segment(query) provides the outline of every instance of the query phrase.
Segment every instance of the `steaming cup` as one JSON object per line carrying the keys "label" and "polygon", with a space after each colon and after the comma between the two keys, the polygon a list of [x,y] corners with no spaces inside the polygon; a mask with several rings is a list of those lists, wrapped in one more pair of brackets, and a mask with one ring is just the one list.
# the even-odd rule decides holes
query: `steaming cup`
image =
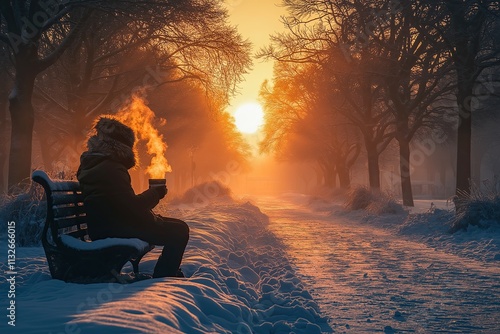
{"label": "steaming cup", "polygon": [[158,187],[165,187],[166,185],[166,179],[149,179],[149,188]]}

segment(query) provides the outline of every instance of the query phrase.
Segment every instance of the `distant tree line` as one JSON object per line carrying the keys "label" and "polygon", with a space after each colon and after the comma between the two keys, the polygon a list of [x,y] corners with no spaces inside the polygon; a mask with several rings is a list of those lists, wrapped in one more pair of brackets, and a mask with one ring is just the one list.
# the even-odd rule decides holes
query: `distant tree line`
{"label": "distant tree line", "polygon": [[[399,172],[404,205],[413,206],[411,179],[411,143],[418,136],[441,138],[455,130],[457,159],[456,164],[456,195],[465,196],[470,192],[472,122],[478,112],[472,102],[480,86],[486,87],[486,93],[493,94],[496,78],[487,83],[479,81],[481,75],[493,78],[500,62],[500,2],[487,0],[413,0],[409,1],[387,0],[350,1],[344,0],[283,0],[288,14],[283,20],[287,32],[272,36],[272,44],[260,51],[259,56],[277,60],[273,84],[264,83],[261,92],[267,115],[264,139],[261,146],[262,151],[273,151],[283,158],[315,161],[321,167],[326,185],[331,185],[338,176],[341,187],[346,188],[350,186],[349,171],[363,146],[366,154],[370,187],[376,191],[381,187],[379,159],[391,142],[396,141],[399,148]],[[451,115],[453,122],[445,120]]]}
{"label": "distant tree line", "polygon": [[[0,63],[3,79],[0,85],[0,134],[2,141],[0,148],[0,176],[8,160],[8,180],[0,179],[0,187],[10,189],[27,183],[32,168],[33,134],[35,130],[41,145],[41,155],[46,169],[66,154],[68,147],[79,152],[87,130],[96,116],[105,113],[113,113],[133,92],[146,89],[150,93],[163,91],[166,99],[160,105],[160,115],[175,118],[174,112],[195,114],[202,109],[210,116],[202,118],[207,121],[222,117],[226,128],[232,124],[229,119],[220,116],[243,73],[247,71],[251,61],[249,54],[250,46],[226,21],[228,15],[217,0],[156,1],[92,0],[12,0],[0,2]],[[236,132],[231,140],[239,143],[232,145],[233,153],[218,158],[238,157],[243,160],[246,148]],[[190,146],[200,146],[202,140],[185,125],[179,138],[194,135]],[[9,132],[5,108],[8,101],[11,128]],[[227,129],[221,129],[217,135],[227,139]],[[205,128],[213,129],[212,124],[206,123]],[[186,101],[193,102],[191,110]],[[174,89],[179,95],[169,94]]]}

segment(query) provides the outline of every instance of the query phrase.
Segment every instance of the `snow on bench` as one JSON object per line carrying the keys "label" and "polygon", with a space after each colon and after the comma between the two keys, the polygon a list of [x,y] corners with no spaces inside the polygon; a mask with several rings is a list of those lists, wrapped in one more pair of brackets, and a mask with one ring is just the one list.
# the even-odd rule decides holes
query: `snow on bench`
{"label": "snow on bench", "polygon": [[61,241],[67,246],[74,249],[79,250],[89,251],[93,250],[97,250],[114,246],[119,246],[128,245],[137,249],[137,251],[141,252],[151,246],[146,242],[136,238],[125,239],[123,238],[109,238],[97,240],[91,242],[85,241],[66,235],[61,235]]}

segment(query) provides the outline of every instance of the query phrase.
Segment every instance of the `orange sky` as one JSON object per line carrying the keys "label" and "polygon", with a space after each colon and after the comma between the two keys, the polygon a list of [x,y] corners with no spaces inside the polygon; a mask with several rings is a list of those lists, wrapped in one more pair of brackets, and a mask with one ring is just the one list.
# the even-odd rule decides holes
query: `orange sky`
{"label": "orange sky", "polygon": [[[224,0],[230,16],[230,23],[238,28],[241,35],[252,42],[254,53],[270,43],[269,36],[277,31],[283,31],[283,25],[280,21],[280,16],[285,14],[284,8],[280,7],[280,0]],[[272,79],[272,73],[273,65],[271,61],[264,62],[259,59],[254,59],[252,71],[245,76],[245,80],[240,85],[240,93],[231,100],[231,105],[228,110],[233,114],[238,106],[246,102],[256,101],[261,84],[266,79]]]}

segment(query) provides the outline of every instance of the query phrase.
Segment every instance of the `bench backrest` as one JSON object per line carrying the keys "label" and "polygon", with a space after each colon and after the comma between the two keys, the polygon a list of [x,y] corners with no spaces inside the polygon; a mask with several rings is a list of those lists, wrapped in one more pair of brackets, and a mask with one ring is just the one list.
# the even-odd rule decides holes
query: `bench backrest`
{"label": "bench backrest", "polygon": [[[52,180],[44,171],[38,170],[32,173],[32,180],[42,185],[45,191],[47,203],[47,216],[42,237],[42,242],[44,247],[49,244],[56,245],[60,245],[60,234],[70,235],[81,240],[88,240],[88,235],[86,221],[86,215],[83,201],[84,199],[78,181],[56,180]],[[50,242],[49,237],[54,242]]]}

